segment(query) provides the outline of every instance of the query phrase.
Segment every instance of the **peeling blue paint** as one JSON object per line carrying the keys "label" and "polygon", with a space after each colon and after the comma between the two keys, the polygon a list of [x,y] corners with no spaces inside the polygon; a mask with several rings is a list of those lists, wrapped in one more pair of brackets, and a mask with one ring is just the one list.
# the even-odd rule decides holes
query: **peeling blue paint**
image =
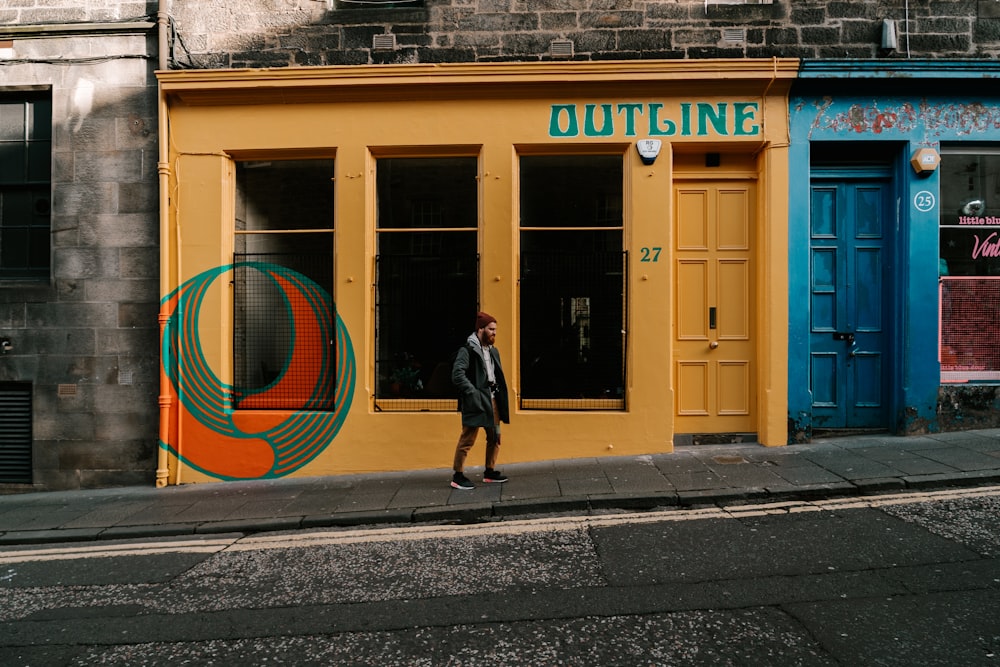
{"label": "peeling blue paint", "polygon": [[[965,138],[1000,131],[1000,105],[972,101],[961,103],[923,98],[917,101],[889,102],[875,100],[834,102],[833,98],[827,97],[820,100],[798,100],[793,103],[793,112],[804,112],[810,106],[816,109],[808,135],[810,141],[821,133],[871,135],[893,134],[908,137],[915,134],[923,142]],[[874,136],[860,136],[856,138],[872,139]]]}

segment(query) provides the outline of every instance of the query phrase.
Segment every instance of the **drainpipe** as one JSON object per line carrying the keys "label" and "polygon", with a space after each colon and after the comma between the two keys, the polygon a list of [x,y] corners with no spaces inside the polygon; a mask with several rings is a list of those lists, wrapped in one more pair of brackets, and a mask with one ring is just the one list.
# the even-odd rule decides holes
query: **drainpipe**
{"label": "drainpipe", "polygon": [[[169,232],[169,184],[168,119],[166,102],[161,92],[158,92],[158,153],[159,205],[160,285],[159,292],[162,297],[170,292]],[[168,453],[164,446],[169,440],[172,409],[170,394],[169,379],[165,370],[161,368],[160,375],[159,408],[159,432],[158,455],[155,484],[157,489],[167,486],[169,475],[169,460]],[[167,8],[168,0],[159,0],[157,14],[158,36],[158,70],[166,70],[168,66],[168,21]],[[159,314],[159,325],[160,341],[164,340],[168,318],[162,310]]]}
{"label": "drainpipe", "polygon": [[168,5],[169,0],[158,0],[157,20],[158,32],[158,70],[166,70],[168,67],[168,53],[169,49],[168,42],[168,32],[169,28]]}

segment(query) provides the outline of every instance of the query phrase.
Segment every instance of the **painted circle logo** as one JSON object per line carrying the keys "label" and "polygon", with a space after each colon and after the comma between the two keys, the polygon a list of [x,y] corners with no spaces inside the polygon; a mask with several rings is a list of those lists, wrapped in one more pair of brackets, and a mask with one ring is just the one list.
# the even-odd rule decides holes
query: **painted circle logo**
{"label": "painted circle logo", "polygon": [[[161,317],[166,319],[161,342],[161,369],[170,384],[170,404],[177,415],[169,424],[167,441],[158,443],[185,464],[215,478],[229,480],[283,477],[307,464],[331,444],[346,418],[353,396],[357,370],[350,337],[341,319],[335,315],[331,296],[313,280],[286,267],[266,263],[248,262],[219,267],[194,277],[161,301]],[[291,341],[273,380],[260,390],[240,390],[240,406],[259,409],[233,411],[235,387],[221,381],[207,360],[200,334],[200,314],[213,283],[239,269],[260,272],[281,295]],[[302,398],[303,407],[326,406],[323,410],[304,409],[275,411],[273,397],[289,391]]]}

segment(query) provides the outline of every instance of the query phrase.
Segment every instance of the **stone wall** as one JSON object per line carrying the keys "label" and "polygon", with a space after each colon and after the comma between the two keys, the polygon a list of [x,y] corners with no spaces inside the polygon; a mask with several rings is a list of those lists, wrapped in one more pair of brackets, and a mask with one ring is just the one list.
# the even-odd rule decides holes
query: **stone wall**
{"label": "stone wall", "polygon": [[1000,385],[942,385],[939,390],[937,412],[938,421],[937,428],[942,431],[957,431],[1000,427]]}
{"label": "stone wall", "polygon": [[[830,58],[990,58],[1000,56],[1000,1],[996,0],[798,0],[750,1],[737,4],[700,0],[425,0],[423,8],[348,9],[328,0],[251,0],[235,3],[230,0],[174,0],[172,12],[180,39],[173,54],[178,67],[227,68],[422,62],[427,63],[542,60],[657,59],[771,57]],[[883,19],[893,19],[897,34],[897,49],[882,49]]]}
{"label": "stone wall", "polygon": [[[158,426],[158,263],[157,114],[154,70],[156,41],[147,2],[47,2],[5,0],[0,9],[0,35],[8,25],[19,31],[0,37],[0,91],[37,86],[51,90],[53,105],[50,279],[34,282],[0,281],[0,335],[10,338],[13,350],[0,356],[0,381],[32,383],[34,484],[30,485],[0,484],[0,492],[153,483]],[[72,24],[93,22],[101,27],[83,34],[72,34]]]}

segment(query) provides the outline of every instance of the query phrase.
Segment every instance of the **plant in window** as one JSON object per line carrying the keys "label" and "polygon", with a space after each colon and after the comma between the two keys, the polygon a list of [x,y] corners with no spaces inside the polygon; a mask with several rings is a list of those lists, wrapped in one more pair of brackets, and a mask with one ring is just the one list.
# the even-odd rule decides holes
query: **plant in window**
{"label": "plant in window", "polygon": [[421,364],[413,356],[405,352],[398,357],[395,369],[391,374],[389,379],[393,393],[411,393],[418,392],[423,390],[423,383],[420,376],[421,372]]}

